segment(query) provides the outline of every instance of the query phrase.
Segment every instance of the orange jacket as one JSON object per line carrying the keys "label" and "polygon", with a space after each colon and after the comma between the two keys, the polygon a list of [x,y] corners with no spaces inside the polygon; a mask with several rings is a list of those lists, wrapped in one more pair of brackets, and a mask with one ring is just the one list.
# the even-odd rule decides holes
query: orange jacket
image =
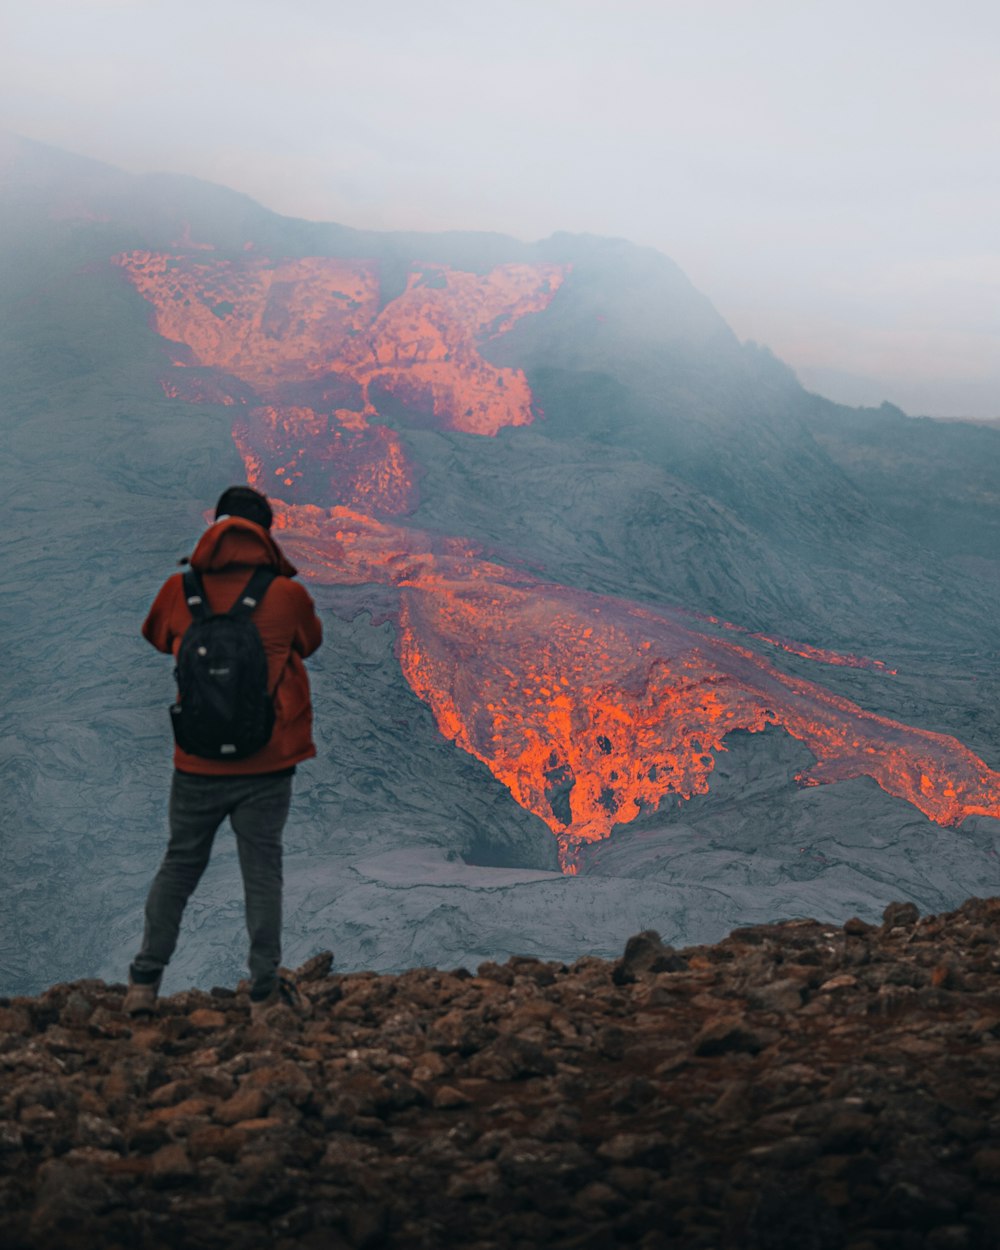
{"label": "orange jacket", "polygon": [[[201,575],[209,605],[215,612],[229,611],[257,565],[275,566],[281,576],[274,579],[252,617],[264,644],[276,716],[274,729],[269,743],[250,757],[231,761],[213,760],[190,755],[175,746],[174,764],[181,771],[204,775],[253,775],[281,771],[315,755],[308,674],[302,661],[321,645],[323,630],[311,597],[302,585],[291,580],[297,573],[266,530],[244,518],[230,517],[213,524],[200,538],[190,562]],[[176,656],[182,639],[192,620],[183,589],[183,574],[170,576],[159,592],[142,627],[143,636],[160,651]]]}

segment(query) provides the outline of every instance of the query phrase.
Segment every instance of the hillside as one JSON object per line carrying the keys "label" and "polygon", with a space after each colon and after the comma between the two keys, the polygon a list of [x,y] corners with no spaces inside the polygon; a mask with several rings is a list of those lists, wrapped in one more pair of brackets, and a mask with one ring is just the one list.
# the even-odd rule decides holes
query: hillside
{"label": "hillside", "polygon": [[[7,601],[2,871],[10,885],[0,952],[0,987],[28,991],[87,972],[119,976],[141,927],[142,896],[162,850],[170,670],[137,636],[153,593],[191,547],[223,485],[249,478],[275,498],[283,542],[317,596],[328,639],[312,666],[321,754],[300,776],[287,854],[288,957],[333,943],[348,967],[398,971],[415,964],[614,953],[631,931],[654,926],[675,944],[711,940],[735,924],[795,914],[876,918],[892,896],[938,912],[999,883],[996,814],[1000,810],[995,621],[1000,589],[990,538],[1000,521],[1000,433],[840,408],[806,392],[766,350],[743,344],[668,258],[619,240],[559,235],[532,245],[493,235],[379,234],[280,218],[234,192],[181,177],[135,176],[19,140],[0,152],[0,366]],[[242,925],[233,849],[221,843],[171,974],[179,985],[237,980]]]}

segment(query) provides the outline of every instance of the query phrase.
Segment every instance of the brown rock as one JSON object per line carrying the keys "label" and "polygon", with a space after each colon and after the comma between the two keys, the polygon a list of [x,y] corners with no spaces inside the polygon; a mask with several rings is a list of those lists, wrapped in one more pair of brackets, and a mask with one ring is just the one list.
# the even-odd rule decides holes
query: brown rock
{"label": "brown rock", "polygon": [[906,928],[914,926],[919,918],[919,909],[911,902],[893,902],[886,907],[883,913],[883,930],[887,932],[895,928]]}
{"label": "brown rock", "polygon": [[440,1077],[449,1071],[449,1067],[439,1052],[427,1051],[419,1055],[412,1070],[412,1075],[414,1080],[426,1082]]}
{"label": "brown rock", "polygon": [[351,1119],[348,1126],[351,1133],[368,1138],[377,1138],[387,1135],[388,1130],[380,1117],[358,1115]]}
{"label": "brown rock", "polygon": [[611,1213],[623,1210],[628,1204],[622,1194],[603,1181],[594,1181],[587,1185],[575,1195],[575,1201],[585,1208],[596,1208],[600,1211],[607,1211]]}
{"label": "brown rock", "polygon": [[78,1025],[86,1022],[94,1012],[95,1005],[90,997],[76,989],[68,995],[60,1013],[60,1018],[67,1024]]}
{"label": "brown rock", "polygon": [[306,1025],[304,1034],[310,1044],[319,1047],[326,1049],[337,1046],[342,1044],[344,1040],[340,1034],[328,1031],[324,1023],[311,1022]]}
{"label": "brown rock", "polygon": [[192,1096],[194,1088],[191,1082],[187,1080],[176,1080],[165,1084],[155,1089],[149,1097],[149,1105],[156,1108],[172,1106],[179,1102]]}
{"label": "brown rock", "polygon": [[83,1160],[72,1162],[61,1159],[52,1159],[42,1163],[38,1170],[36,1195],[30,1225],[34,1244],[40,1246],[57,1245],[64,1231],[75,1230],[91,1221],[97,1211],[113,1201],[109,1184],[101,1177],[99,1169]]}
{"label": "brown rock", "polygon": [[753,1148],[748,1153],[747,1158],[755,1164],[787,1170],[800,1168],[813,1161],[820,1154],[820,1142],[814,1137],[794,1136]]}
{"label": "brown rock", "polygon": [[671,947],[664,945],[659,934],[653,930],[646,930],[628,939],[623,957],[616,964],[612,972],[612,980],[617,985],[631,984],[641,975],[668,972],[682,972],[688,969],[688,961]]}
{"label": "brown rock", "polygon": [[234,1159],[247,1139],[246,1133],[240,1128],[209,1125],[191,1132],[187,1144],[191,1159],[197,1161],[207,1157],[214,1157],[227,1160]]}
{"label": "brown rock", "polygon": [[857,978],[847,973],[841,973],[821,983],[817,990],[818,994],[833,994],[839,991],[855,989],[858,984]]}
{"label": "brown rock", "polygon": [[936,966],[931,973],[931,986],[936,989],[955,989],[960,985],[960,977],[955,967],[950,962],[945,962]]}
{"label": "brown rock", "polygon": [[0,1006],[0,1034],[10,1034],[15,1036],[24,1037],[32,1031],[31,1018],[27,1007]]}
{"label": "brown rock", "polygon": [[252,1134],[265,1133],[274,1130],[283,1130],[287,1128],[285,1121],[278,1117],[271,1116],[241,1121],[232,1128],[243,1134]]}
{"label": "brown rock", "polygon": [[607,1171],[607,1180],[614,1188],[633,1200],[647,1197],[652,1185],[660,1179],[660,1173],[655,1169],[631,1166],[615,1165]]}
{"label": "brown rock", "polygon": [[294,981],[301,983],[310,983],[324,980],[330,973],[332,967],[334,956],[332,951],[323,951],[312,957],[299,967],[294,974]]}
{"label": "brown rock", "polygon": [[748,1002],[753,1007],[764,1011],[784,1013],[797,1010],[803,1003],[803,985],[798,979],[783,978],[765,985],[753,987],[748,990]]}
{"label": "brown rock", "polygon": [[170,1140],[166,1125],[147,1118],[133,1125],[126,1134],[127,1139],[130,1149],[134,1151],[151,1152],[156,1150]]}
{"label": "brown rock", "polygon": [[190,1181],[194,1176],[194,1170],[186,1148],[182,1143],[173,1142],[162,1147],[153,1154],[151,1161],[151,1173],[154,1183],[165,1186],[170,1186]]}
{"label": "brown rock", "polygon": [[296,1105],[303,1105],[312,1095],[312,1082],[308,1076],[296,1063],[289,1061],[280,1062],[255,1069],[244,1078],[243,1084],[247,1089],[264,1088],[273,1098],[284,1097]]}
{"label": "brown rock", "polygon": [[[878,928],[848,922],[846,932],[811,923],[753,926],[714,946],[686,951],[687,971],[641,973],[615,988],[609,962],[589,957],[568,968],[518,958],[474,978],[421,969],[399,976],[347,975],[305,982],[315,1014],[290,1034],[249,1030],[243,1000],[191,991],[165,1000],[146,1040],[100,1033],[112,1019],[143,1033],[120,1015],[122,987],[62,986],[36,1000],[0,1000],[24,1033],[0,1032],[0,1238],[22,1248],[185,1244],[206,1250],[230,1236],[247,1250],[347,1250],[425,1246],[564,1246],[569,1249],[816,1245],[887,1250],[905,1242],[935,1250],[980,1250],[1000,1220],[1000,1156],[995,1073],[1000,1070],[1000,1016],[995,987],[1000,906],[980,901],[940,918]],[[228,1027],[197,1028],[202,1011],[224,1018]]]}
{"label": "brown rock", "polygon": [[509,986],[513,984],[515,973],[513,968],[505,965],[500,965],[492,961],[488,961],[478,965],[476,979],[493,981],[505,986]]}
{"label": "brown rock", "polygon": [[239,1090],[230,1098],[216,1107],[213,1118],[222,1125],[233,1125],[240,1121],[258,1118],[264,1115],[271,1104],[272,1097],[268,1089],[245,1087]]}
{"label": "brown rock", "polygon": [[41,1129],[55,1124],[59,1118],[56,1112],[44,1106],[34,1104],[30,1104],[22,1108],[19,1117],[20,1123],[28,1129]]}
{"label": "brown rock", "polygon": [[94,1146],[79,1146],[72,1149],[60,1157],[65,1162],[77,1165],[96,1165],[106,1172],[112,1165],[121,1162],[120,1155],[115,1151]]}
{"label": "brown rock", "polygon": [[151,1113],[149,1119],[155,1123],[169,1124],[200,1116],[207,1112],[212,1105],[209,1100],[201,1098],[189,1098],[175,1105],[158,1109]]}
{"label": "brown rock", "polygon": [[191,1027],[198,1031],[206,1032],[225,1027],[227,1023],[227,1016],[222,1012],[206,1008],[202,1008],[191,1012],[188,1018]]}
{"label": "brown rock", "polygon": [[713,1115],[719,1118],[727,1117],[745,1110],[751,1087],[750,1081],[742,1080],[733,1080],[725,1083],[718,1097],[712,1107]]}
{"label": "brown rock", "polygon": [[653,1166],[664,1161],[668,1151],[668,1140],[663,1133],[618,1133],[600,1144],[595,1152],[599,1158],[614,1164],[647,1164]]}
{"label": "brown rock", "polygon": [[163,1032],[157,1027],[145,1026],[147,1027],[134,1027],[131,1033],[131,1040],[134,1046],[149,1052],[158,1052],[162,1049],[164,1038]]}
{"label": "brown rock", "polygon": [[86,1112],[78,1116],[76,1127],[76,1136],[83,1146],[99,1148],[119,1152],[125,1149],[124,1135],[118,1127],[108,1119]]}
{"label": "brown rock", "polygon": [[497,1029],[487,1026],[478,1014],[458,1008],[454,1008],[434,1021],[428,1033],[428,1041],[444,1052],[457,1051],[462,1054],[470,1054],[479,1049],[496,1036]]}
{"label": "brown rock", "polygon": [[445,1190],[446,1196],[453,1199],[490,1198],[501,1192],[503,1185],[499,1166],[490,1160],[465,1167],[449,1179]]}
{"label": "brown rock", "polygon": [[469,1062],[468,1069],[472,1075],[494,1081],[506,1081],[526,1078],[530,1076],[549,1075],[555,1072],[555,1062],[551,1055],[536,1042],[519,1035],[504,1038],[476,1054]]}
{"label": "brown rock", "polygon": [[695,1037],[693,1045],[694,1053],[699,1056],[710,1057],[733,1052],[756,1054],[778,1036],[768,1031],[749,1027],[743,1017],[718,1017],[708,1022]]}
{"label": "brown rock", "polygon": [[579,1135],[580,1112],[574,1105],[567,1103],[558,1103],[543,1111],[532,1124],[529,1131],[531,1136],[546,1141],[574,1140]]}
{"label": "brown rock", "polygon": [[473,1101],[467,1094],[450,1085],[443,1085],[435,1090],[431,1100],[432,1106],[436,1109],[451,1109],[469,1106]]}
{"label": "brown rock", "polygon": [[857,1111],[846,1110],[833,1114],[825,1126],[821,1128],[820,1139],[822,1150],[827,1153],[842,1155],[866,1149],[872,1145],[876,1121],[873,1116]]}
{"label": "brown rock", "polygon": [[627,1038],[625,1031],[618,1025],[612,1024],[601,1028],[597,1034],[595,1039],[598,1051],[604,1058],[618,1060],[624,1057]]}

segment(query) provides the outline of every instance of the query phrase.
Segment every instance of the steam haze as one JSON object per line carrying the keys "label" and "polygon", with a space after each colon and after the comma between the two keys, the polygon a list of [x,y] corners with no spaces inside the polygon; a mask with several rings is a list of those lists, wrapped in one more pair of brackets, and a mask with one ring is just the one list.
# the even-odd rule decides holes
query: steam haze
{"label": "steam haze", "polygon": [[368,5],[170,0],[34,0],[6,5],[0,33],[0,126],[135,171],[177,171],[231,186],[284,214],[384,229],[500,231],[530,240],[561,230],[621,236],[663,250],[707,294],[740,337],[768,344],[813,389],[853,404],[891,401],[914,413],[1000,418],[1000,66],[1000,12],[993,3],[784,3],[513,0],[495,4],[378,2]]}

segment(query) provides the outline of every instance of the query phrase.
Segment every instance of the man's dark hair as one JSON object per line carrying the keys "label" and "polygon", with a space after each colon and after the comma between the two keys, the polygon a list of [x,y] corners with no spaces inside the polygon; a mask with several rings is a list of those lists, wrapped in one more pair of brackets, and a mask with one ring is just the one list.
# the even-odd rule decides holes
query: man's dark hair
{"label": "man's dark hair", "polygon": [[237,485],[229,488],[220,496],[215,513],[216,520],[225,515],[246,519],[270,530],[273,518],[272,510],[265,496],[248,486]]}

